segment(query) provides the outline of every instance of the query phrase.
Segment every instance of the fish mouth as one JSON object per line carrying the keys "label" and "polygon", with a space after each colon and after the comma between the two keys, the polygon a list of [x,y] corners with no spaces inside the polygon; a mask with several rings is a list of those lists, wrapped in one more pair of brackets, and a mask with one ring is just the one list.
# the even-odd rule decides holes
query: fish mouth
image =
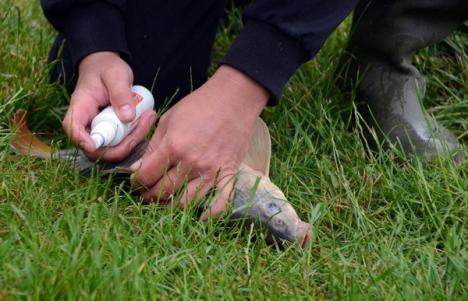
{"label": "fish mouth", "polygon": [[304,223],[306,222],[299,221],[299,223],[297,229],[299,234],[299,238],[298,242],[299,242],[302,248],[305,248],[308,244],[310,240],[311,225],[308,223]]}
{"label": "fish mouth", "polygon": [[302,241],[301,246],[303,248],[304,248],[308,245],[310,238],[310,234],[308,233],[306,233]]}

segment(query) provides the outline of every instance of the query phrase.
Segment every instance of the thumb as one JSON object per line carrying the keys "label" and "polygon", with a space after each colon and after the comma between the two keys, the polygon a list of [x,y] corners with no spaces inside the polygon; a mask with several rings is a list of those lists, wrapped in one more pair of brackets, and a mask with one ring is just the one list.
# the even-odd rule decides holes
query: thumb
{"label": "thumb", "polygon": [[133,99],[133,95],[131,90],[132,78],[130,73],[126,70],[123,67],[121,72],[117,72],[120,70],[114,70],[111,72],[107,72],[103,73],[102,78],[105,85],[108,91],[109,96],[109,100],[115,112],[120,120],[125,123],[131,122],[135,117],[136,112],[135,105]]}

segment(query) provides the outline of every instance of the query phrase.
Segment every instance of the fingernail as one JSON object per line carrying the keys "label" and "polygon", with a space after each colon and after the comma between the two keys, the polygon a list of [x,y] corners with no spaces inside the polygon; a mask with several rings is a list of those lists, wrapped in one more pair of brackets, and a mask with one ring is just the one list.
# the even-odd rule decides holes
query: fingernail
{"label": "fingernail", "polygon": [[119,110],[121,117],[127,120],[130,120],[134,118],[134,111],[133,107],[127,104],[125,104],[119,108]]}
{"label": "fingernail", "polygon": [[208,222],[208,219],[210,215],[208,215],[210,214],[206,211],[202,213],[199,219],[201,222],[206,223]]}
{"label": "fingernail", "polygon": [[136,191],[140,191],[142,187],[138,182],[136,178],[137,175],[134,173],[133,172],[130,176],[130,180],[131,188]]}
{"label": "fingernail", "polygon": [[137,171],[140,167],[142,162],[142,159],[139,159],[139,160],[133,163],[130,167],[130,168],[133,172]]}
{"label": "fingernail", "polygon": [[135,176],[136,178],[136,174],[134,173],[133,172],[130,176],[130,182],[133,188],[134,186],[135,188],[136,181]]}

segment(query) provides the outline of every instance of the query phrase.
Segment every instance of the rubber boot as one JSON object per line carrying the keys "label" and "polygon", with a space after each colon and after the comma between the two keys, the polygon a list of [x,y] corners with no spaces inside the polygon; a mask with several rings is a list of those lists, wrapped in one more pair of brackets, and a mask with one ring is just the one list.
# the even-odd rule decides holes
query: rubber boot
{"label": "rubber boot", "polygon": [[[440,42],[465,21],[468,15],[468,3],[464,0],[408,0],[404,1],[386,0],[371,1],[367,0],[359,3],[355,11],[349,44],[343,59],[339,82],[344,83],[346,87],[357,86],[357,97],[364,105],[359,107],[360,112],[368,126],[374,129],[379,139],[384,141],[384,147],[399,146],[403,151],[430,159],[434,156],[456,151],[459,146],[456,136],[422,111],[420,101],[425,93],[425,81],[412,62],[413,53],[419,49]],[[376,146],[375,140],[369,137],[368,141],[371,145]],[[461,153],[456,156],[460,158]]]}

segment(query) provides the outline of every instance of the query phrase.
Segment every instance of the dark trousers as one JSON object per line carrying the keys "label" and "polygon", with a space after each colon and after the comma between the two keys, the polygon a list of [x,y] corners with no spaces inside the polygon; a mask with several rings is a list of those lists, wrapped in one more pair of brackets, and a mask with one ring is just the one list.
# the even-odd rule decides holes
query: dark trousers
{"label": "dark trousers", "polygon": [[450,151],[455,151],[459,145],[456,137],[447,129],[424,113],[419,102],[425,95],[426,82],[424,78],[413,64],[413,54],[418,50],[442,41],[453,31],[460,27],[468,17],[468,1],[462,0],[362,0],[354,11],[353,25],[347,49],[337,72],[339,85],[345,90],[356,89],[360,112],[366,124],[372,127],[380,139],[374,140],[373,135],[369,135],[370,131],[366,131],[368,144],[375,146],[383,141],[385,146],[398,145],[406,152],[414,152],[427,158],[445,151],[445,146]]}
{"label": "dark trousers", "polygon": [[[176,1],[154,1],[154,9],[148,10],[148,3],[141,7],[142,1],[128,1],[126,16],[126,38],[131,57],[128,62],[134,72],[134,83],[151,88],[154,84],[153,92],[156,102],[156,108],[161,107],[165,101],[171,99],[175,102],[201,85],[207,80],[207,72],[211,59],[210,54],[218,25],[223,15],[225,6],[227,1],[223,0],[194,1],[188,0],[178,0]],[[69,92],[73,92],[77,79],[77,68],[72,63],[67,43],[63,35],[59,34],[56,39],[49,54],[49,62],[55,62],[51,77],[53,81],[58,81],[67,86]]]}

